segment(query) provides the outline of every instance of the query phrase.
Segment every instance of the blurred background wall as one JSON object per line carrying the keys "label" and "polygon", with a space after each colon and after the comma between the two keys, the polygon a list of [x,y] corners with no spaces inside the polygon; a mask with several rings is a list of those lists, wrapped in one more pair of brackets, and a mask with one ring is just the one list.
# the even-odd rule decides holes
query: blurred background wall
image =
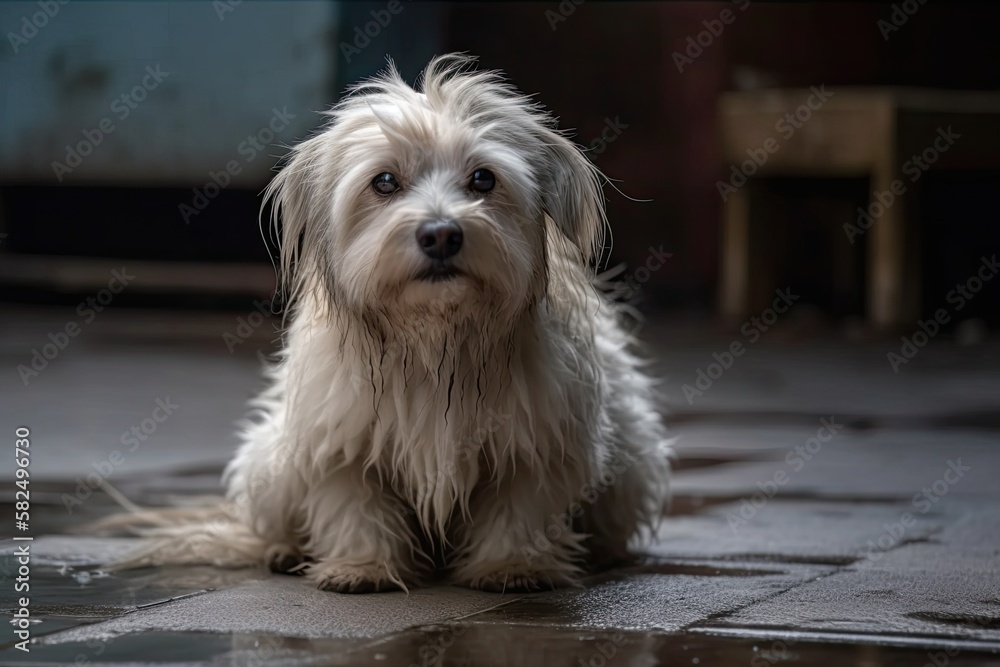
{"label": "blurred background wall", "polygon": [[[481,56],[482,67],[503,69],[514,83],[553,111],[621,192],[606,189],[615,243],[610,262],[641,266],[654,248],[673,255],[643,283],[641,308],[651,313],[691,312],[713,317],[718,303],[722,202],[717,186],[729,167],[720,159],[719,99],[727,90],[863,86],[995,91],[1000,85],[993,38],[1000,14],[996,3],[910,2],[902,24],[884,28],[901,3],[516,2],[512,3],[336,2],[40,2],[0,3],[0,26],[7,38],[0,52],[0,234],[0,285],[6,301],[75,303],[106,279],[110,259],[143,264],[145,280],[121,295],[116,306],[246,307],[247,299],[270,296],[272,267],[258,228],[259,195],[284,147],[306,137],[346,85],[380,69],[390,55],[411,81],[434,53],[465,51]],[[767,184],[764,201],[778,202],[764,213],[776,239],[768,258],[776,281],[796,284],[818,321],[838,328],[864,319],[865,245],[845,247],[840,211],[867,204],[872,183],[856,178],[779,179]],[[972,273],[980,258],[1000,248],[1000,228],[994,208],[996,169],[929,171],[922,183],[919,214],[909,219],[917,242],[920,312],[934,311],[952,285]],[[1000,288],[979,295],[963,316],[998,325]],[[681,67],[676,57],[728,9],[735,18]]]}

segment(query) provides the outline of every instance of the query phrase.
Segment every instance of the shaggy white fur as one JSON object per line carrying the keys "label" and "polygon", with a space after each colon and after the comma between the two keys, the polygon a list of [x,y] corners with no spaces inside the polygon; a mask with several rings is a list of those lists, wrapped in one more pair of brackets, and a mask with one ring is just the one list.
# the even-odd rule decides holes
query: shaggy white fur
{"label": "shaggy white fur", "polygon": [[[472,71],[472,59],[453,55],[433,59],[414,90],[393,69],[358,86],[331,111],[328,127],[296,147],[266,192],[281,220],[281,284],[290,312],[284,347],[226,474],[227,502],[216,509],[156,511],[105,522],[104,527],[151,523],[155,540],[127,565],[200,562],[232,567],[266,563],[278,571],[302,570],[323,589],[347,592],[382,590],[419,583],[438,570],[459,584],[490,590],[528,590],[574,583],[585,564],[623,558],[630,538],[659,521],[666,503],[669,471],[666,433],[656,410],[654,385],[633,353],[615,307],[595,289],[593,263],[600,257],[606,225],[599,173],[575,146],[555,130],[554,121],[493,73]],[[460,230],[460,248],[445,259],[428,255],[427,245],[445,240],[420,237],[426,221],[450,221]]]}

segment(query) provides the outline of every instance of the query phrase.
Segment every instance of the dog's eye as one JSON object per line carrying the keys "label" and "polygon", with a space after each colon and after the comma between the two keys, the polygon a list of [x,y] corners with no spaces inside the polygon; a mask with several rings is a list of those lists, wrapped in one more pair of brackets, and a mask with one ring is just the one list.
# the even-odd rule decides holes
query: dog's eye
{"label": "dog's eye", "polygon": [[491,191],[495,187],[496,179],[493,173],[486,169],[478,169],[473,174],[469,186],[472,190],[483,193]]}
{"label": "dog's eye", "polygon": [[375,192],[382,195],[389,195],[401,189],[394,175],[388,172],[384,172],[375,177],[372,182],[372,187]]}

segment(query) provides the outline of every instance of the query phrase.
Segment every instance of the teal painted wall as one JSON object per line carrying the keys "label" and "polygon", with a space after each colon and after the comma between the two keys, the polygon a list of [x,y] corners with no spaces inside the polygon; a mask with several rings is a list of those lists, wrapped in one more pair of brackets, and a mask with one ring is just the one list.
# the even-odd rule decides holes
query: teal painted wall
{"label": "teal painted wall", "polygon": [[[38,2],[0,2],[0,171],[0,180],[71,185],[111,184],[196,185],[235,160],[240,168],[232,184],[253,186],[265,181],[278,156],[322,121],[316,113],[335,100],[339,5],[333,2],[95,2],[72,0],[63,5],[48,1],[49,17]],[[74,168],[66,147],[88,151]],[[279,129],[268,145],[261,141],[269,137],[268,125]],[[275,109],[295,118],[275,120]],[[52,165],[58,161],[71,169],[67,172]]]}

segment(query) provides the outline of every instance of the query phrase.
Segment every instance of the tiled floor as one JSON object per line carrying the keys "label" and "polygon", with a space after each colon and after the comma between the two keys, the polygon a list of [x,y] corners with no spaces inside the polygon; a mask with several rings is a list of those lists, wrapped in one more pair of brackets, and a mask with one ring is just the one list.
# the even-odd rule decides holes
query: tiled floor
{"label": "tiled floor", "polygon": [[[249,664],[260,665],[338,664],[710,665],[1000,665],[1000,344],[961,347],[938,339],[895,374],[885,358],[893,340],[852,344],[805,336],[761,338],[689,403],[683,392],[731,341],[721,332],[661,323],[647,325],[673,428],[680,437],[675,509],[641,564],[595,576],[581,589],[533,595],[498,595],[444,587],[368,596],[346,596],[316,591],[299,578],[197,568],[134,571],[108,576],[97,565],[129,541],[59,535],[112,508],[107,496],[90,490],[87,473],[103,470],[117,487],[139,502],[161,503],[172,494],[215,491],[218,471],[235,444],[230,431],[257,384],[258,352],[267,352],[274,328],[265,324],[231,354],[221,336],[237,326],[236,315],[107,313],[24,385],[17,370],[65,319],[59,312],[25,311],[0,331],[0,414],[5,425],[30,425],[33,437],[31,602],[33,643],[29,654],[13,648],[13,624],[0,632],[0,664]],[[179,406],[121,462],[110,461],[125,432],[150,417],[158,399]],[[15,560],[8,554],[0,562],[0,606],[14,609]],[[14,488],[8,483],[0,498],[9,509]],[[814,441],[823,421],[835,427]]]}

